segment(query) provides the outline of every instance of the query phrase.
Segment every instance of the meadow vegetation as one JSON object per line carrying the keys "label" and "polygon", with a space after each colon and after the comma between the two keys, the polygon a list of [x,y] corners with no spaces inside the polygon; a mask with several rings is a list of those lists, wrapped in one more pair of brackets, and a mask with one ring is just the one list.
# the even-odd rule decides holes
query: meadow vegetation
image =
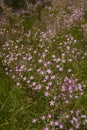
{"label": "meadow vegetation", "polygon": [[87,130],[87,6],[86,8],[87,2],[86,0],[60,0],[38,1],[34,3],[31,3],[28,1],[25,2],[26,8],[19,10],[14,11],[12,8],[5,4],[3,0],[1,0],[1,6],[2,12],[0,16],[0,130]]}

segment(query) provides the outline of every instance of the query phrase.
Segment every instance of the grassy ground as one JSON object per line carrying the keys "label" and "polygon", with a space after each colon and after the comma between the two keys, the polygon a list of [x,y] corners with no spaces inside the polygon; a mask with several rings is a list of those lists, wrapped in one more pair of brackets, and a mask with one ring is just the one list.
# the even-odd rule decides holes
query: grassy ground
{"label": "grassy ground", "polygon": [[[86,30],[87,18],[87,14],[85,11],[85,15],[82,16],[81,12],[76,12],[77,18],[73,17],[73,12],[72,10],[70,17],[66,10],[67,20],[64,13],[64,12],[58,10],[54,11],[52,10],[48,11],[44,9],[42,13],[44,16],[44,12],[47,12],[45,17],[47,21],[41,20],[37,18],[39,14],[35,13],[31,18],[26,17],[26,15],[22,14],[18,14],[18,16],[13,17],[14,15],[10,16],[10,15],[6,16],[6,22],[0,25],[1,29],[0,59],[0,130],[62,130],[87,130],[87,45]],[[60,24],[59,31],[56,26],[54,26],[57,14],[60,20],[58,24]],[[65,24],[71,18],[73,19],[71,24],[71,21]],[[52,18],[50,13],[53,13]],[[62,13],[62,16],[58,15]],[[49,28],[47,27],[49,22]],[[82,17],[81,21],[79,18]]]}

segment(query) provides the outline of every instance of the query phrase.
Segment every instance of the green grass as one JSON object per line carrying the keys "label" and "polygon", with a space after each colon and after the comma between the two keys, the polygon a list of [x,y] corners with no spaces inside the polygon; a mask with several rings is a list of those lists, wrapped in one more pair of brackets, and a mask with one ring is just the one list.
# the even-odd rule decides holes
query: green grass
{"label": "green grass", "polygon": [[[39,113],[44,113],[44,111],[46,108],[46,103],[43,96],[39,97],[38,93],[36,96],[38,96],[33,98],[29,97],[29,93],[24,90],[21,89],[16,87],[14,83],[10,77],[6,76],[2,65],[0,63],[0,129],[3,130],[35,130],[42,129],[43,125],[40,123],[41,125],[38,124],[33,126],[32,125],[31,121],[34,117],[39,115]],[[33,105],[32,103],[33,101]],[[39,100],[36,100],[37,99]]]}
{"label": "green grass", "polygon": [[0,129],[3,130],[10,130],[14,129],[15,130],[23,128],[24,126],[23,127],[22,126],[23,124],[24,119],[26,121],[27,116],[26,118],[26,116],[28,107],[30,106],[30,98],[27,98],[25,95],[24,90],[23,92],[20,88],[16,88],[14,83],[13,82],[9,77],[5,75],[2,65],[0,63]]}

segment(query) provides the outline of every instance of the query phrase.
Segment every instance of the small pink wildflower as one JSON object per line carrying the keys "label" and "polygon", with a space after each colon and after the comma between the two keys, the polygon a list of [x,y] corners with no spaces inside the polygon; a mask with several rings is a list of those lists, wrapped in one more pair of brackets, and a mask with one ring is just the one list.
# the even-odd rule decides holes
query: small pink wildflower
{"label": "small pink wildflower", "polygon": [[49,130],[49,128],[47,127],[45,127],[44,130]]}
{"label": "small pink wildflower", "polygon": [[71,130],[73,130],[73,128],[68,129]]}
{"label": "small pink wildflower", "polygon": [[52,116],[50,113],[48,116],[49,120]]}
{"label": "small pink wildflower", "polygon": [[49,70],[48,68],[47,73],[50,74],[51,72],[50,68]]}
{"label": "small pink wildflower", "polygon": [[49,93],[47,92],[45,92],[45,96],[48,97],[49,95]]}
{"label": "small pink wildflower", "polygon": [[63,125],[61,124],[59,125],[60,129],[63,129]]}
{"label": "small pink wildflower", "polygon": [[52,121],[50,121],[50,125],[53,126],[54,124],[54,122]]}
{"label": "small pink wildflower", "polygon": [[41,119],[44,120],[47,118],[45,116],[41,116]]}
{"label": "small pink wildflower", "polygon": [[59,122],[57,121],[53,124],[56,126],[60,125],[59,124]]}
{"label": "small pink wildflower", "polygon": [[48,82],[48,86],[51,86],[52,84],[52,82]]}
{"label": "small pink wildflower", "polygon": [[34,118],[32,121],[32,123],[34,123],[35,124],[37,120]]}
{"label": "small pink wildflower", "polygon": [[62,66],[61,68],[60,66],[59,71],[62,72],[63,70]]}
{"label": "small pink wildflower", "polygon": [[68,72],[71,72],[73,70],[69,69],[68,68]]}
{"label": "small pink wildflower", "polygon": [[50,106],[54,106],[54,103],[56,102],[52,101],[50,102]]}
{"label": "small pink wildflower", "polygon": [[53,76],[52,74],[51,79],[55,79],[56,78],[54,74]]}

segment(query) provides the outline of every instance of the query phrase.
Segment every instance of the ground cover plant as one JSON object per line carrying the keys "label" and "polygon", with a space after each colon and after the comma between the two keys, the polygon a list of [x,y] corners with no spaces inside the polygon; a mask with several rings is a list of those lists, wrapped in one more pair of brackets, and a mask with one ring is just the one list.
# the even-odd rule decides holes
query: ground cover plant
{"label": "ground cover plant", "polygon": [[87,130],[87,35],[87,11],[86,7],[87,3],[86,0],[71,1],[67,0],[56,0],[56,5],[54,0],[53,1],[49,0],[48,2],[46,1],[43,2],[39,1],[34,4],[26,2],[26,9],[19,10],[15,12],[2,1],[1,2],[1,7],[3,11],[3,15],[0,16],[0,78],[0,129],[3,130]]}

